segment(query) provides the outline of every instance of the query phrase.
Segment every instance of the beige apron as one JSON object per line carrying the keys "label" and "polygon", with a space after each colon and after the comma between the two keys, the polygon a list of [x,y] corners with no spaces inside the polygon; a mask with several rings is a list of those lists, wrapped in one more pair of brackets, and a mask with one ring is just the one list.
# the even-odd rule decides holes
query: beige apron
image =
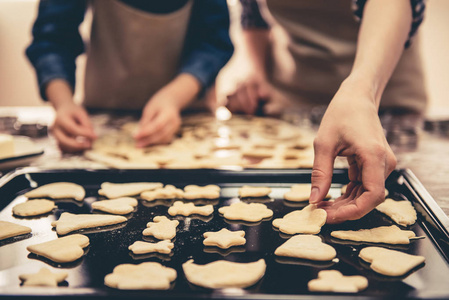
{"label": "beige apron", "polygon": [[[287,107],[295,107],[308,108],[319,105],[327,105],[332,98],[342,82],[350,73],[355,56],[359,24],[355,19],[351,7],[351,0],[267,0],[267,8],[276,21],[284,30],[289,38],[286,47],[274,47],[272,59],[269,63],[269,69],[272,76],[271,80],[275,90],[275,97]],[[397,108],[415,112],[423,112],[427,102],[421,65],[418,40],[416,36],[410,48],[405,50],[386,88],[381,100],[380,111]]]}
{"label": "beige apron", "polygon": [[142,109],[152,95],[174,78],[177,74],[191,12],[193,0],[189,1],[184,7],[172,13],[166,14],[154,14],[138,10],[116,0],[94,0],[92,4],[93,8],[93,18],[90,45],[87,54],[85,82],[85,96],[84,105],[89,108],[138,109]]}

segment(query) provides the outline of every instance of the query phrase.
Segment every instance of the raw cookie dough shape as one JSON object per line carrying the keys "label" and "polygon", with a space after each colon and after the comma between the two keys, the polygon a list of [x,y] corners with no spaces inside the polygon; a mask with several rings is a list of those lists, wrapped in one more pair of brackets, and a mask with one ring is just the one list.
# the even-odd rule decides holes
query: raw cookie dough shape
{"label": "raw cookie dough shape", "polygon": [[219,213],[221,213],[226,219],[231,220],[238,220],[250,222],[258,222],[266,218],[272,217],[273,213],[272,209],[268,209],[266,205],[261,203],[254,203],[236,202],[228,206],[223,207],[219,208]]}
{"label": "raw cookie dough shape", "polygon": [[54,202],[49,200],[43,199],[38,199],[34,200],[29,200],[23,203],[18,204],[13,207],[12,211],[14,215],[24,217],[36,216],[40,215],[45,214],[52,211],[56,206]]}
{"label": "raw cookie dough shape", "polygon": [[411,239],[416,238],[415,232],[408,230],[402,230],[394,224],[390,226],[382,226],[370,229],[363,229],[356,231],[334,231],[330,233],[332,237],[344,240],[348,240],[358,242],[382,243],[389,244],[409,244]]}
{"label": "raw cookie dough shape", "polygon": [[153,236],[160,240],[169,240],[173,239],[176,235],[176,228],[179,224],[179,221],[175,220],[170,220],[165,216],[155,216],[152,222],[147,223],[147,227],[143,232],[143,236]]}
{"label": "raw cookie dough shape", "polygon": [[377,210],[385,214],[391,218],[394,222],[400,225],[405,226],[411,225],[415,223],[417,219],[417,214],[411,202],[407,201],[396,201],[392,199],[388,198],[382,203],[376,207]]}
{"label": "raw cookie dough shape", "polygon": [[89,239],[87,236],[79,234],[74,234],[54,240],[38,244],[28,246],[27,250],[35,254],[46,258],[57,263],[65,263],[72,262],[78,259],[84,255],[84,250],[82,249],[89,245]]}
{"label": "raw cookie dough shape", "polygon": [[183,190],[179,189],[172,185],[166,185],[165,187],[156,189],[151,191],[146,191],[140,194],[140,197],[144,200],[148,201],[152,201],[160,199],[179,199],[183,198],[184,193]]}
{"label": "raw cookie dough shape", "polygon": [[282,218],[280,218],[273,220],[273,226],[283,233],[292,235],[293,234],[317,234],[321,231],[321,227],[325,224],[327,215],[326,211],[323,209],[317,208],[317,205],[311,204],[300,210],[293,211],[287,214]]}
{"label": "raw cookie dough shape", "polygon": [[155,253],[153,252],[164,254],[170,254],[173,248],[174,248],[174,244],[169,240],[163,240],[156,243],[152,243],[141,241],[137,241],[128,247],[129,250],[133,252],[133,254],[140,254]]}
{"label": "raw cookie dough shape", "polygon": [[23,281],[23,286],[40,286],[57,287],[59,283],[63,282],[67,278],[68,274],[67,272],[52,273],[50,270],[44,267],[39,270],[39,272],[30,274],[25,274],[19,275],[19,279]]}
{"label": "raw cookie dough shape", "polygon": [[184,199],[190,200],[201,199],[216,199],[220,197],[220,187],[216,185],[208,185],[204,186],[192,185],[187,185],[184,189]]}
{"label": "raw cookie dough shape", "polygon": [[245,235],[245,231],[242,230],[238,231],[231,231],[225,228],[224,228],[219,231],[215,232],[205,232],[203,235],[204,239],[203,244],[206,246],[216,246],[222,249],[227,249],[233,246],[240,246],[246,243]]}
{"label": "raw cookie dough shape", "polygon": [[72,214],[67,212],[63,212],[57,221],[52,221],[51,225],[56,228],[56,232],[60,235],[64,235],[74,231],[82,229],[99,227],[117,224],[122,223],[127,221],[127,218],[122,216],[109,215],[95,214]]}
{"label": "raw cookie dough shape", "polygon": [[212,214],[214,210],[213,205],[197,206],[192,203],[184,203],[181,201],[177,201],[168,209],[168,213],[172,216],[180,215],[185,216],[189,216],[194,214],[204,216],[208,216]]}
{"label": "raw cookie dough shape", "polygon": [[109,213],[114,214],[121,215],[125,215],[131,213],[135,208],[138,204],[138,202],[135,198],[127,197],[123,197],[121,198],[106,200],[97,201],[92,203],[92,209],[98,210]]}
{"label": "raw cookie dough shape", "polygon": [[182,266],[186,277],[189,282],[198,286],[212,289],[225,288],[243,288],[251,286],[258,282],[265,275],[266,265],[264,259],[257,260],[259,261],[248,263],[240,263],[221,260],[212,262],[205,265],[197,265],[191,260],[185,262]]}
{"label": "raw cookie dough shape", "polygon": [[355,293],[363,290],[368,287],[368,282],[367,278],[358,275],[354,276],[345,276],[336,270],[323,270],[318,273],[318,278],[313,280],[309,281],[308,286],[309,291],[316,292],[326,292],[349,293]]}
{"label": "raw cookie dough shape", "polygon": [[129,264],[124,264],[116,266],[111,274],[106,275],[104,282],[106,286],[113,288],[125,290],[166,290],[170,288],[170,283],[176,279],[177,275],[176,271],[174,269],[166,267],[156,262],[145,262],[137,265]]}
{"label": "raw cookie dough shape", "polygon": [[245,185],[246,186],[241,187],[238,192],[240,198],[255,197],[267,197],[271,192],[271,188],[267,187],[257,187]]}
{"label": "raw cookie dough shape", "polygon": [[102,195],[110,199],[138,195],[145,191],[153,190],[158,188],[162,188],[163,184],[158,182],[145,182],[123,183],[115,183],[105,182],[101,184],[101,188],[98,192],[99,195]]}
{"label": "raw cookie dough shape", "polygon": [[311,235],[297,235],[292,237],[276,249],[274,253],[278,256],[290,257],[310,260],[321,261],[330,261],[336,257],[336,253],[335,249],[331,246],[322,242],[321,238],[319,236]]}
{"label": "raw cookie dough shape", "polygon": [[78,201],[83,201],[85,195],[85,191],[83,187],[77,184],[68,182],[56,182],[41,186],[28,192],[24,194],[25,197],[30,198],[45,198],[47,197],[53,199],[74,199]]}
{"label": "raw cookie dough shape", "polygon": [[0,240],[6,239],[8,238],[26,234],[30,233],[32,231],[30,227],[25,226],[5,221],[0,221]]}
{"label": "raw cookie dough shape", "polygon": [[376,272],[388,276],[401,276],[405,274],[425,261],[425,257],[422,256],[412,255],[398,251],[379,247],[367,247],[360,250],[359,257],[368,263],[370,263],[370,268]]}
{"label": "raw cookie dough shape", "polygon": [[[301,202],[309,200],[311,189],[311,184],[294,184],[293,186],[292,184],[290,191],[286,192],[284,195],[284,199],[288,201],[295,202]],[[331,194],[327,194],[325,198],[327,199],[331,198]]]}

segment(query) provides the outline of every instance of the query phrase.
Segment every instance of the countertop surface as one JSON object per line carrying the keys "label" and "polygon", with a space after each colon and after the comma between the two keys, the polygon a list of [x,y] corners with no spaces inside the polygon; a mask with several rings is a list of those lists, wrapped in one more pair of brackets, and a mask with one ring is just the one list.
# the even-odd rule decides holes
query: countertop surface
{"label": "countertop surface", "polygon": [[[390,139],[390,144],[398,160],[397,168],[407,168],[411,170],[433,197],[445,213],[449,216],[449,137],[441,133],[437,133],[425,131],[421,131],[410,137],[407,133],[405,137],[399,135]],[[33,141],[45,149],[45,154],[32,163],[33,166],[48,168],[69,168],[75,165],[79,168],[88,167],[92,167],[92,162],[85,160],[82,156],[76,155],[62,155],[58,149],[56,142],[51,136],[44,135],[40,137],[34,137]],[[0,108],[0,117],[7,115],[13,115],[20,116],[22,123],[31,122],[47,125],[52,122],[53,114],[51,108],[43,108],[38,110],[31,108],[22,108]],[[110,129],[116,125],[132,119],[132,117],[126,116],[122,116],[111,123],[107,114],[97,114],[93,119],[96,124],[104,130]],[[101,165],[96,166],[101,168]]]}

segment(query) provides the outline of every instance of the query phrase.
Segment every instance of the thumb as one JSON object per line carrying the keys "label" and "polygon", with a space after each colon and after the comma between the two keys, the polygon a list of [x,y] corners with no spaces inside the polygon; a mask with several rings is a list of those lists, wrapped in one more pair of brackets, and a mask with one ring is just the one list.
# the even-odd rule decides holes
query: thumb
{"label": "thumb", "polygon": [[313,204],[319,202],[323,200],[327,194],[330,188],[332,180],[333,170],[333,166],[335,158],[334,152],[330,146],[326,143],[324,144],[315,141],[314,146],[314,153],[315,151],[313,167],[311,178],[312,187],[309,202]]}

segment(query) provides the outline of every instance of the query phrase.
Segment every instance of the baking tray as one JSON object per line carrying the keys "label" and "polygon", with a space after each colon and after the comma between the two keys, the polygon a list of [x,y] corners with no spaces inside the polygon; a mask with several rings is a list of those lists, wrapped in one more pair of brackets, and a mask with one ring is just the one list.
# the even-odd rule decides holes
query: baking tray
{"label": "baking tray", "polygon": [[[370,228],[376,226],[394,224],[386,217],[375,210],[360,220],[336,225],[325,225],[319,235],[337,250],[338,262],[316,263],[309,261],[276,258],[273,253],[288,237],[281,234],[272,227],[271,220],[253,224],[225,221],[218,213],[217,208],[238,200],[237,189],[245,184],[270,186],[273,190],[271,199],[258,199],[274,211],[273,219],[306,205],[285,202],[282,195],[295,183],[310,183],[311,170],[247,170],[243,171],[215,170],[43,170],[29,168],[7,175],[0,179],[0,219],[29,226],[34,230],[29,236],[12,238],[0,242],[0,297],[26,298],[39,296],[57,298],[85,297],[96,298],[132,298],[194,299],[203,298],[226,299],[323,299],[348,298],[358,299],[391,298],[449,298],[449,223],[447,217],[411,172],[407,170],[394,171],[385,183],[392,198],[410,200],[418,212],[418,222],[410,227],[417,235],[427,238],[414,241],[409,245],[391,247],[408,253],[426,256],[426,263],[405,276],[398,278],[385,277],[377,274],[358,258],[358,252],[364,246],[340,242],[330,238],[331,230]],[[74,213],[91,213],[91,202],[98,199],[98,188],[103,181],[117,182],[158,181],[181,188],[188,184],[219,184],[222,189],[220,200],[215,202],[215,211],[212,219],[179,217],[180,223],[174,243],[173,256],[150,255],[133,257],[127,247],[137,240],[143,240],[142,232],[147,222],[157,215],[167,215],[168,203],[162,201],[155,203],[140,201],[137,209],[126,224],[99,230],[80,231],[88,236],[91,243],[84,257],[73,263],[61,265],[42,260],[26,251],[26,246],[53,239],[57,236],[50,223],[66,211]],[[191,285],[185,279],[181,265],[190,258],[201,264],[221,259],[243,262],[249,262],[264,258],[267,264],[266,275],[255,285],[245,289],[210,290]],[[169,291],[122,291],[105,287],[102,280],[116,265],[126,263],[138,264],[145,261],[155,261],[176,269],[179,275]],[[69,181],[83,185],[87,192],[85,201],[81,204],[70,201],[57,201],[58,209],[51,214],[38,218],[26,219],[13,217],[11,210],[14,205],[25,200],[22,194],[34,187],[57,181]],[[325,269],[336,269],[347,275],[361,274],[369,279],[369,286],[365,291],[355,294],[309,293],[307,289],[307,281],[317,277],[318,272]],[[19,274],[36,272],[43,266],[60,269],[69,273],[67,280],[61,288],[29,288],[20,286]],[[227,251],[204,247],[202,235],[205,231],[214,231],[224,228],[246,231],[247,245]],[[333,197],[340,196],[340,187],[348,182],[347,170],[334,170],[331,192]]]}

